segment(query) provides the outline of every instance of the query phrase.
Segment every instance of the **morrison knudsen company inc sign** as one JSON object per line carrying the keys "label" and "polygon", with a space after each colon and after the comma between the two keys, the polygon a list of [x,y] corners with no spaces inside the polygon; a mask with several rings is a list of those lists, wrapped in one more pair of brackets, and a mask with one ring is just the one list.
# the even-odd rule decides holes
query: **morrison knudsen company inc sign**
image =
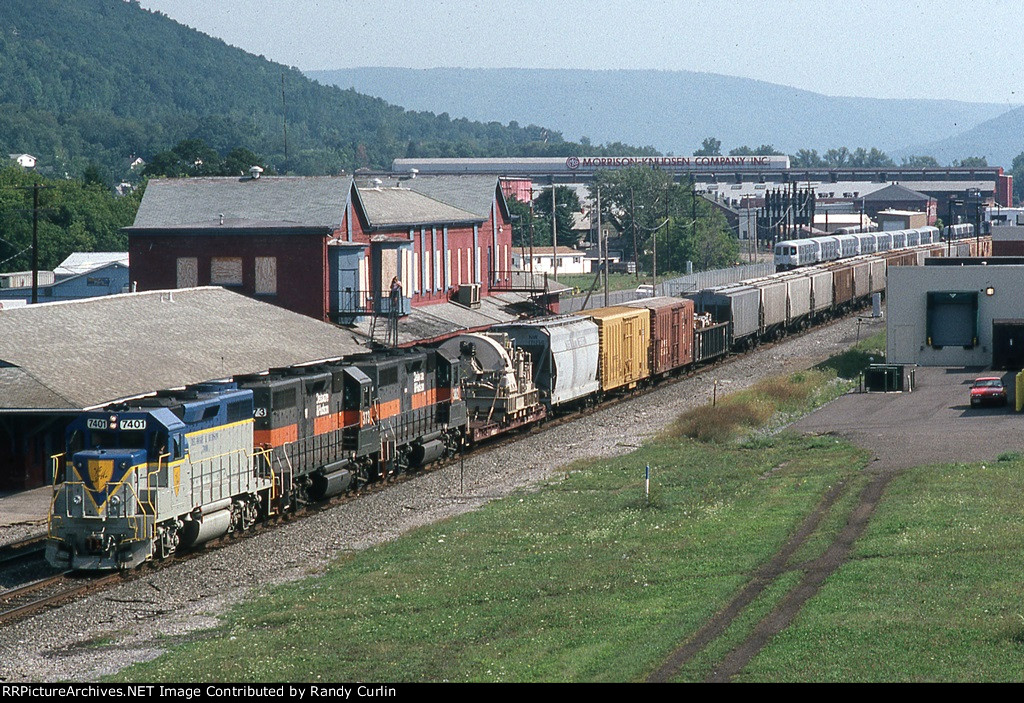
{"label": "morrison knudsen company inc sign", "polygon": [[636,157],[582,157],[570,156],[565,161],[565,167],[571,171],[589,171],[594,170],[639,167],[705,171],[718,170],[747,170],[788,169],[790,165],[789,157],[781,154],[776,156],[698,156]]}
{"label": "morrison knudsen company inc sign", "polygon": [[790,169],[790,158],[784,155],[766,156],[678,156],[650,157],[632,156],[610,157],[574,156],[562,157],[488,158],[434,158],[414,159],[410,158],[394,159],[392,169],[396,173],[414,172],[426,174],[490,174],[502,176],[526,175],[588,174],[604,169],[618,169],[635,167],[664,169],[679,172],[706,172],[777,171]]}

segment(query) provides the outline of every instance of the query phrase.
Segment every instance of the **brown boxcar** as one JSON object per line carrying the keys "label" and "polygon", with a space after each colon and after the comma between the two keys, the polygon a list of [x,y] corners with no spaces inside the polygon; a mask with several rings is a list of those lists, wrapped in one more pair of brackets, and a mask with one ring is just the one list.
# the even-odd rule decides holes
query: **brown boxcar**
{"label": "brown boxcar", "polygon": [[660,375],[693,363],[694,357],[693,332],[694,324],[694,304],[692,300],[662,296],[651,298],[646,298],[626,303],[628,307],[644,308],[650,311],[651,336],[649,364],[651,375]]}
{"label": "brown boxcar", "polygon": [[625,387],[632,387],[649,376],[650,315],[648,310],[624,306],[613,306],[592,310],[586,313],[598,324],[600,341],[598,375],[602,390],[606,392]]}
{"label": "brown boxcar", "polygon": [[851,260],[853,270],[854,290],[854,298],[866,298],[871,292],[870,285],[870,261],[869,257],[858,257]]}
{"label": "brown boxcar", "polygon": [[831,267],[833,272],[833,305],[837,308],[843,308],[848,307],[852,303],[854,296],[854,270],[852,264],[840,262]]}

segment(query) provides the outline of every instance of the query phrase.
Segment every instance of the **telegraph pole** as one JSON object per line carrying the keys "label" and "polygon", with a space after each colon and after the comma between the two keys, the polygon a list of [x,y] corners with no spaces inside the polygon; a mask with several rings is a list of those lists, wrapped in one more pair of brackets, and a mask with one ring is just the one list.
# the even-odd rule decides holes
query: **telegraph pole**
{"label": "telegraph pole", "polygon": [[40,185],[35,183],[33,189],[33,229],[32,252],[32,304],[38,304],[38,221],[39,199],[39,191]]}
{"label": "telegraph pole", "polygon": [[32,304],[38,304],[38,276],[39,270],[38,247],[38,219],[40,210],[39,203],[39,191],[45,189],[50,189],[56,186],[45,186],[37,182],[30,186],[20,186],[19,189],[26,190],[31,189],[33,192],[33,222],[32,247],[32,255],[31,259],[32,265]]}
{"label": "telegraph pole", "polygon": [[553,262],[554,280],[557,281],[558,269],[557,238],[556,198],[556,188],[553,176],[551,189],[552,195],[552,208],[551,212],[552,218],[552,236],[553,240],[552,245],[554,258]]}
{"label": "telegraph pole", "polygon": [[630,188],[631,202],[631,223],[633,243],[634,253],[634,260],[635,264],[634,268],[635,276],[635,280],[639,281],[639,265],[638,246],[636,233],[635,210],[635,197],[633,187]]}

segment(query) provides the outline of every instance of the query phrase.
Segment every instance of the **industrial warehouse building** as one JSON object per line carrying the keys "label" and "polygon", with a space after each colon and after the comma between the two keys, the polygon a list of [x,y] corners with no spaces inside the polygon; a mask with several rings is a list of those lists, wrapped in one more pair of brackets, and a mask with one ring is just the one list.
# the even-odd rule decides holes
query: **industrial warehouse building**
{"label": "industrial warehouse building", "polygon": [[969,366],[1017,369],[1024,367],[1024,301],[1020,294],[1020,281],[1024,279],[1024,258],[928,259],[925,266],[891,267],[888,272],[887,301],[887,359],[890,363],[929,366]]}
{"label": "industrial warehouse building", "polygon": [[[794,184],[814,190],[820,200],[838,199],[859,201],[870,194],[899,184],[935,200],[940,214],[945,215],[950,197],[962,199],[968,193],[977,193],[981,202],[1011,206],[1013,178],[1000,167],[946,167],[916,168],[892,166],[872,168],[792,166],[788,156],[632,157],[589,157],[567,155],[562,157],[477,158],[402,158],[393,160],[392,171],[398,175],[415,171],[421,174],[491,174],[505,178],[530,180],[542,183],[587,183],[598,170],[638,167],[662,169],[673,173],[683,182],[693,179],[697,191],[736,207],[744,200],[763,198],[765,191]],[[906,208],[906,194],[888,189],[879,202],[879,209],[890,207]]]}

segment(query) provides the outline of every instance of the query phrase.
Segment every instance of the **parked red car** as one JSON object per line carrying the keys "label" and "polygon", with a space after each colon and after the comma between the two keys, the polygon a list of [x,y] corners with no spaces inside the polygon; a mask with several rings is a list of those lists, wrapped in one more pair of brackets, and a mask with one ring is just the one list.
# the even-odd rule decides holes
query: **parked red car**
{"label": "parked red car", "polygon": [[972,407],[988,404],[1007,405],[1007,394],[1006,389],[1001,378],[997,377],[980,377],[973,382],[970,389],[970,401]]}

